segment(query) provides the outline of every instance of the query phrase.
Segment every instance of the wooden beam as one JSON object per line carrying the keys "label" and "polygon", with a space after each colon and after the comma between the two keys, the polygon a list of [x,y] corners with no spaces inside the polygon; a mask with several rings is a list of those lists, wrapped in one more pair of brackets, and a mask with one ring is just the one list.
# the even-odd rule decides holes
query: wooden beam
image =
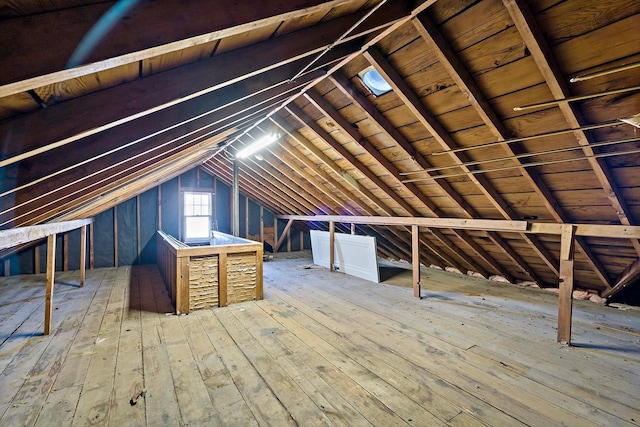
{"label": "wooden beam", "polygon": [[335,260],[335,221],[329,221],[329,238],[330,236],[329,245],[329,252],[330,252],[329,256],[330,272],[335,272],[335,265],[334,267]]}
{"label": "wooden beam", "polygon": [[118,231],[117,210],[117,205],[113,206],[113,216],[114,238],[114,266],[118,268],[118,262],[119,258],[118,251]]}
{"label": "wooden beam", "polygon": [[47,260],[45,306],[44,329],[44,335],[49,335],[51,331],[53,306],[53,297],[55,273],[55,263],[56,241],[56,234],[50,234],[47,238]]}
{"label": "wooden beam", "polygon": [[[362,55],[382,74],[392,87],[397,95],[439,144],[443,150],[449,151],[459,147],[458,145],[439,122],[428,110],[416,94],[387,60],[382,53],[372,46]],[[505,219],[515,219],[517,215],[496,189],[492,186],[487,178],[478,174],[468,173],[469,180],[473,182]],[[558,262],[540,242],[533,236],[528,236],[523,234],[522,238],[530,244],[534,250],[554,273],[558,274]],[[451,152],[451,157],[454,163],[467,172],[474,170],[463,164],[470,161],[465,153]],[[541,281],[534,269],[526,264],[522,266],[529,275],[536,281]]]}
{"label": "wooden beam", "polygon": [[76,229],[93,222],[92,218],[87,219],[80,219],[76,220],[21,227],[0,231],[0,249],[10,248],[17,245],[48,237],[49,235],[62,233]]}
{"label": "wooden beam", "polygon": [[40,252],[40,247],[41,246],[37,245],[34,248],[34,272],[35,274],[39,274],[41,273]]}
{"label": "wooden beam", "polygon": [[[243,48],[238,49],[181,67],[156,74],[48,107],[30,114],[30,121],[21,116],[11,120],[11,127],[0,124],[0,139],[20,140],[20,145],[9,145],[0,158],[0,167],[104,131],[202,96],[246,79],[280,68],[280,83],[288,79],[309,63],[309,56],[322,51],[354,23],[354,15],[341,18]],[[390,2],[389,6],[398,9],[388,15],[377,13],[323,57],[316,66],[320,67],[346,55],[353,55],[362,44],[353,40],[388,25],[406,14],[401,2]],[[74,121],[62,120],[66,117],[74,117]],[[127,102],[127,108],[122,108],[123,102]],[[40,129],[36,133],[34,127]]]}
{"label": "wooden beam", "polygon": [[419,227],[416,225],[412,225],[412,270],[414,297],[421,298],[420,271],[420,261],[419,238]]}
{"label": "wooden beam", "polygon": [[619,274],[617,278],[613,287],[603,292],[601,296],[605,298],[610,298],[614,296],[636,280],[640,275],[640,258],[637,258],[634,262],[627,267],[623,272]]}
{"label": "wooden beam", "polygon": [[80,275],[80,287],[84,286],[85,279],[86,265],[86,253],[87,225],[80,227],[80,257],[79,261]]}
{"label": "wooden beam", "polygon": [[[569,88],[551,50],[526,1],[520,0],[502,0],[531,55],[543,76],[555,100],[567,99],[571,94]],[[575,130],[576,143],[582,146],[582,150],[612,206],[618,214],[620,221],[623,225],[634,225],[635,221],[631,212],[604,159],[592,157],[598,153],[589,145],[594,141],[584,130]],[[571,105],[567,102],[560,102],[558,106],[570,128],[578,129],[586,123],[577,105]],[[633,239],[632,243],[637,254],[640,255],[640,241]],[[601,278],[609,288],[610,283],[606,274],[600,274]]]}
{"label": "wooden beam", "polygon": [[[427,169],[432,166],[427,160],[393,125],[368,99],[358,92],[343,74],[337,73],[328,79],[350,100],[362,109],[366,116],[403,150],[410,156],[421,169]],[[470,237],[463,232],[456,230],[456,235],[464,242],[492,268],[512,282],[512,277],[501,264],[496,261]],[[456,192],[446,180],[434,180],[434,184],[450,197],[455,204],[462,210],[465,215],[471,218],[478,216],[471,206]],[[419,199],[438,217],[444,216],[441,211],[416,185],[406,187],[412,192],[420,194]],[[393,171],[389,171],[394,175]]]}
{"label": "wooden beam", "polygon": [[63,248],[62,252],[63,258],[63,271],[68,271],[68,263],[69,243],[69,237],[68,233],[64,233],[63,236]]}
{"label": "wooden beam", "polygon": [[558,316],[557,341],[569,345],[571,344],[571,333],[573,292],[574,282],[574,233],[575,227],[571,224],[563,224],[561,237],[559,289]]}
{"label": "wooden beam", "polygon": [[[312,216],[290,215],[278,215],[278,219],[290,219],[308,221],[332,221],[346,223],[371,224],[380,225],[398,225],[405,226],[418,225],[422,227],[454,229],[485,230],[520,233],[527,230],[528,224],[526,221],[491,220],[477,219],[441,218],[411,217],[393,217],[371,216],[334,216],[316,215]],[[549,228],[548,234],[561,234],[557,230]]]}
{"label": "wooden beam", "polygon": [[[283,231],[274,248],[274,252],[277,252],[284,240],[287,236],[287,233],[290,229],[291,225],[292,225],[294,220],[290,219],[287,223],[284,230]],[[277,229],[276,232],[277,234]]]}
{"label": "wooden beam", "polygon": [[[125,64],[140,61],[260,28],[275,26],[286,20],[297,19],[348,3],[352,0],[321,1],[317,0],[296,0],[285,2],[265,2],[257,8],[239,8],[229,0],[219,1],[207,6],[205,14],[199,4],[186,4],[178,0],[166,0],[160,3],[150,2],[136,5],[133,12],[121,18],[106,38],[92,50],[84,65],[69,67],[67,62],[90,29],[112,6],[111,2],[82,6],[33,15],[26,18],[15,18],[6,22],[6,34],[12,34],[12,43],[8,46],[9,50],[0,62],[0,69],[8,70],[0,79],[0,97],[90,74]],[[176,10],[180,10],[181,19],[190,25],[170,25],[174,20]],[[65,34],[64,39],[50,37],[50,34]],[[124,19],[130,21],[123,26]],[[41,49],[41,55],[34,54]],[[13,56],[14,62],[8,61]]]}

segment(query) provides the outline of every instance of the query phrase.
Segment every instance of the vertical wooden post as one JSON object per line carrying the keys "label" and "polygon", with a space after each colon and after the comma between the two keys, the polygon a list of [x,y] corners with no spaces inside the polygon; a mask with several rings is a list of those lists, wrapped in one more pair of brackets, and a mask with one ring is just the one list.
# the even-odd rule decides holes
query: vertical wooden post
{"label": "vertical wooden post", "polygon": [[185,257],[177,258],[176,264],[176,273],[178,281],[176,287],[176,302],[177,314],[188,314],[190,311],[189,274],[189,263],[190,257]]}
{"label": "vertical wooden post", "polygon": [[200,167],[196,168],[196,187],[200,187],[200,179],[201,181],[200,174]]}
{"label": "vertical wooden post", "polygon": [[140,231],[141,226],[140,203],[140,195],[136,196],[136,201],[137,207],[136,207],[137,229],[137,264],[140,265],[141,263],[141,229]]}
{"label": "vertical wooden post", "polygon": [[85,275],[86,253],[86,245],[87,229],[87,225],[81,227],[80,232],[81,232],[80,241],[80,287],[84,287]]}
{"label": "vertical wooden post", "polygon": [[218,276],[219,298],[219,306],[222,307],[227,306],[227,253],[219,253],[218,272]]}
{"label": "vertical wooden post", "polygon": [[93,270],[95,265],[94,261],[95,257],[94,256],[94,224],[96,223],[92,223],[89,227],[89,268]]}
{"label": "vertical wooden post", "polygon": [[162,185],[160,185],[156,188],[158,188],[157,197],[158,211],[158,222],[157,226],[158,230],[162,230],[162,211],[161,207],[162,199]]}
{"label": "vertical wooden post", "polygon": [[69,237],[68,233],[64,233],[63,236],[63,271],[68,271],[68,263],[69,243]]}
{"label": "vertical wooden post", "polygon": [[181,176],[179,175],[177,179],[178,181],[178,196],[177,194],[178,202],[178,240],[183,240],[183,235],[182,237],[183,229],[183,223],[184,219],[183,214],[183,194],[181,190]]}
{"label": "vertical wooden post", "polygon": [[558,317],[557,341],[569,345],[571,344],[572,301],[574,270],[574,235],[575,227],[571,224],[563,224],[561,238],[560,263],[559,286]]}
{"label": "vertical wooden post", "polygon": [[5,277],[9,277],[10,275],[10,259],[8,258],[6,258],[4,262],[4,275]]}
{"label": "vertical wooden post", "polygon": [[330,220],[329,225],[329,231],[330,235],[329,242],[329,247],[330,255],[329,253],[330,272],[334,272],[335,252],[335,222]]}
{"label": "vertical wooden post", "polygon": [[274,244],[273,248],[274,256],[277,252],[278,232],[277,228],[278,226],[278,221],[275,215],[274,216],[274,241],[273,239]]}
{"label": "vertical wooden post", "polygon": [[46,285],[45,306],[44,335],[49,335],[51,330],[53,305],[52,304],[55,270],[56,234],[52,235],[49,235],[47,239],[47,266],[46,277],[47,281]]}
{"label": "vertical wooden post", "polygon": [[354,223],[352,223],[350,227],[350,231],[352,235],[355,235],[356,233],[356,224]]}
{"label": "vertical wooden post", "polygon": [[249,198],[245,196],[245,238],[249,238],[249,228],[250,230],[249,223]]}
{"label": "vertical wooden post", "polygon": [[240,230],[239,217],[240,217],[239,210],[239,160],[235,159],[233,163],[232,190],[231,195],[232,219],[232,235],[238,238]]}
{"label": "vertical wooden post", "polygon": [[259,230],[260,236],[260,242],[263,243],[264,241],[264,208],[261,204],[260,207],[260,226]]}
{"label": "vertical wooden post", "polygon": [[40,247],[38,244],[34,249],[34,273],[36,274],[40,274],[41,270],[40,257]]}
{"label": "vertical wooden post", "polygon": [[291,252],[291,228],[288,228],[286,233],[287,243],[287,252]]}
{"label": "vertical wooden post", "polygon": [[412,255],[413,277],[413,283],[414,297],[421,298],[420,273],[420,263],[419,240],[419,227],[416,225],[412,225]]}
{"label": "vertical wooden post", "polygon": [[304,232],[303,230],[299,230],[299,240],[300,238],[299,244],[300,250],[304,250]]}
{"label": "vertical wooden post", "polygon": [[263,300],[263,249],[261,248],[256,251],[256,300]]}
{"label": "vertical wooden post", "polygon": [[118,231],[117,210],[117,206],[114,206],[113,211],[114,236],[114,267],[118,267]]}

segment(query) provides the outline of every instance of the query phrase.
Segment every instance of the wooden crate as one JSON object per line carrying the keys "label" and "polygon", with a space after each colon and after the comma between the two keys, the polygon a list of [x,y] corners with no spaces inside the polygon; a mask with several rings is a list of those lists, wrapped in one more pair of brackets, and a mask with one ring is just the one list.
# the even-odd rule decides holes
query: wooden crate
{"label": "wooden crate", "polygon": [[216,232],[211,245],[191,247],[162,231],[158,231],[158,251],[157,260],[160,271],[177,313],[188,313],[193,310],[222,306],[245,301],[258,300],[263,298],[263,279],[262,275],[263,261],[263,244]]}

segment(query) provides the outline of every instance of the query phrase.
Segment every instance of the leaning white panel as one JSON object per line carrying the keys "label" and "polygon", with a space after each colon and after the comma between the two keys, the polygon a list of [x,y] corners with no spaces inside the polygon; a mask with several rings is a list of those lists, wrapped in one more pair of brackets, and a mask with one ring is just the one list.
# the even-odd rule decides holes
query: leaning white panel
{"label": "leaning white panel", "polygon": [[[377,260],[376,242],[375,237],[339,233],[335,233],[335,253],[334,262],[335,268],[344,273],[379,283],[379,272]],[[329,268],[330,258],[329,254],[330,244],[329,232],[311,230],[312,255],[314,264]]]}

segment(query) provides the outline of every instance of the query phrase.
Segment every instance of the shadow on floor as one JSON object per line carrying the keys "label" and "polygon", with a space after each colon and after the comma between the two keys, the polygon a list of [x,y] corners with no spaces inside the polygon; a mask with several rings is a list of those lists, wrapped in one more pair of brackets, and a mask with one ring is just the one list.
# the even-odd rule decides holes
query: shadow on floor
{"label": "shadow on floor", "polygon": [[379,270],[380,282],[384,282],[394,277],[402,274],[407,273],[411,274],[411,272],[403,268],[395,267],[383,266],[379,266]]}

